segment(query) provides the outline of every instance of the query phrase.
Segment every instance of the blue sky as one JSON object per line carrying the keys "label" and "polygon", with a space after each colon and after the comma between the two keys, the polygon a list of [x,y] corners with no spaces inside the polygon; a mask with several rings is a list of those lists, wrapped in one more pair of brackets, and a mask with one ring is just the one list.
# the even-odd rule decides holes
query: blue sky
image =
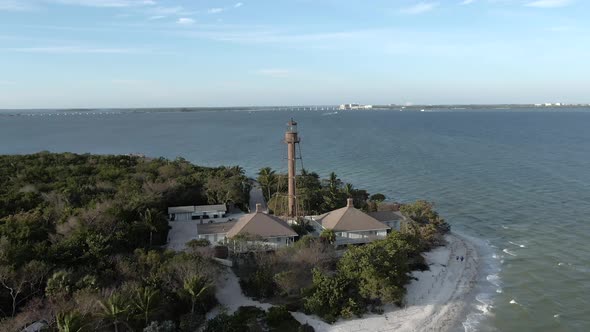
{"label": "blue sky", "polygon": [[454,0],[425,1],[403,0],[347,1],[325,0],[195,1],[181,0],[0,0],[0,108],[117,107],[205,106],[367,103],[493,103],[590,102],[590,2],[581,0]]}

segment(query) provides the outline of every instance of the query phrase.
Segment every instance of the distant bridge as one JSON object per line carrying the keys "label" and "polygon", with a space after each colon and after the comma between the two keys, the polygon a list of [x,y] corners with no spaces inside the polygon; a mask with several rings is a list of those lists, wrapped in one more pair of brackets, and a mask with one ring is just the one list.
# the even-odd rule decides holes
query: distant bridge
{"label": "distant bridge", "polygon": [[321,105],[313,106],[315,105],[309,106],[310,105],[306,106],[285,106],[269,107],[265,107],[265,109],[273,110],[286,111],[334,111],[339,110],[339,106],[331,105]]}

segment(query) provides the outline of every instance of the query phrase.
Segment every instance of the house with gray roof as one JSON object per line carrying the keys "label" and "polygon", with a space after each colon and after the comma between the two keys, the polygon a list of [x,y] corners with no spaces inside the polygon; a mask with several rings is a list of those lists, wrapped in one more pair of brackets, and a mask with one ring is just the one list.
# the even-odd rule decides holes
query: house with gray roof
{"label": "house with gray roof", "polygon": [[225,242],[227,234],[232,228],[236,225],[237,221],[228,221],[230,222],[214,223],[209,223],[201,224],[197,225],[197,239],[203,239],[208,240],[211,244],[215,245],[219,243]]}
{"label": "house with gray roof", "polygon": [[400,230],[401,223],[406,219],[399,211],[376,211],[374,212],[369,212],[368,215],[374,218],[392,228],[396,230]]}
{"label": "house with gray roof", "polygon": [[376,239],[385,237],[391,228],[382,222],[358,209],[353,206],[353,200],[349,198],[347,201],[347,206],[324,214],[316,217],[312,217],[312,221],[323,230],[333,230],[336,236],[336,244],[359,243],[365,243]]}

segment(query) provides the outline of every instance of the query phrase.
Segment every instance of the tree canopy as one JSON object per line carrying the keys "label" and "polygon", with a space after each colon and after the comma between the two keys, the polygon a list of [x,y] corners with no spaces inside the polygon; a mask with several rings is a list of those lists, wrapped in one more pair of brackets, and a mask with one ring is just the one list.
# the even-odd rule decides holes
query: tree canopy
{"label": "tree canopy", "polygon": [[168,227],[165,209],[169,206],[213,204],[226,204],[246,208],[248,201],[248,182],[241,167],[206,168],[194,165],[181,158],[174,160],[121,155],[99,155],[43,152],[30,155],[0,155],[0,331],[20,330],[24,325],[43,319],[53,328],[64,331],[92,330],[108,326],[116,330],[140,330],[155,320],[168,320],[177,326],[203,321],[202,315],[215,303],[213,282],[216,272],[214,265],[197,253],[185,254],[166,252],[159,247],[166,242]]}

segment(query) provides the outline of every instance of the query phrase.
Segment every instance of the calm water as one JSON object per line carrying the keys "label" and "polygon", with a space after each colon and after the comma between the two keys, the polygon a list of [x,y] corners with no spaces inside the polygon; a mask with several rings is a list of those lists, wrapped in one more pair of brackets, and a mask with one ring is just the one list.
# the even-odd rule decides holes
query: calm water
{"label": "calm water", "polygon": [[0,116],[0,154],[37,152],[41,150],[101,153],[142,153],[149,156],[182,157],[202,165],[242,165],[251,176],[263,165],[285,170],[283,135],[286,123],[292,115],[299,123],[304,168],[319,172],[323,177],[333,170],[344,180],[375,193],[380,192],[394,200],[409,201],[421,198],[436,202],[438,210],[452,223],[454,230],[478,239],[482,251],[484,266],[470,311],[459,329],[483,331],[590,331],[590,255],[587,250],[590,232],[590,112],[583,110],[560,111],[553,112],[434,112],[415,113],[387,111],[323,113],[272,111],[248,112],[168,112],[54,116]]}

